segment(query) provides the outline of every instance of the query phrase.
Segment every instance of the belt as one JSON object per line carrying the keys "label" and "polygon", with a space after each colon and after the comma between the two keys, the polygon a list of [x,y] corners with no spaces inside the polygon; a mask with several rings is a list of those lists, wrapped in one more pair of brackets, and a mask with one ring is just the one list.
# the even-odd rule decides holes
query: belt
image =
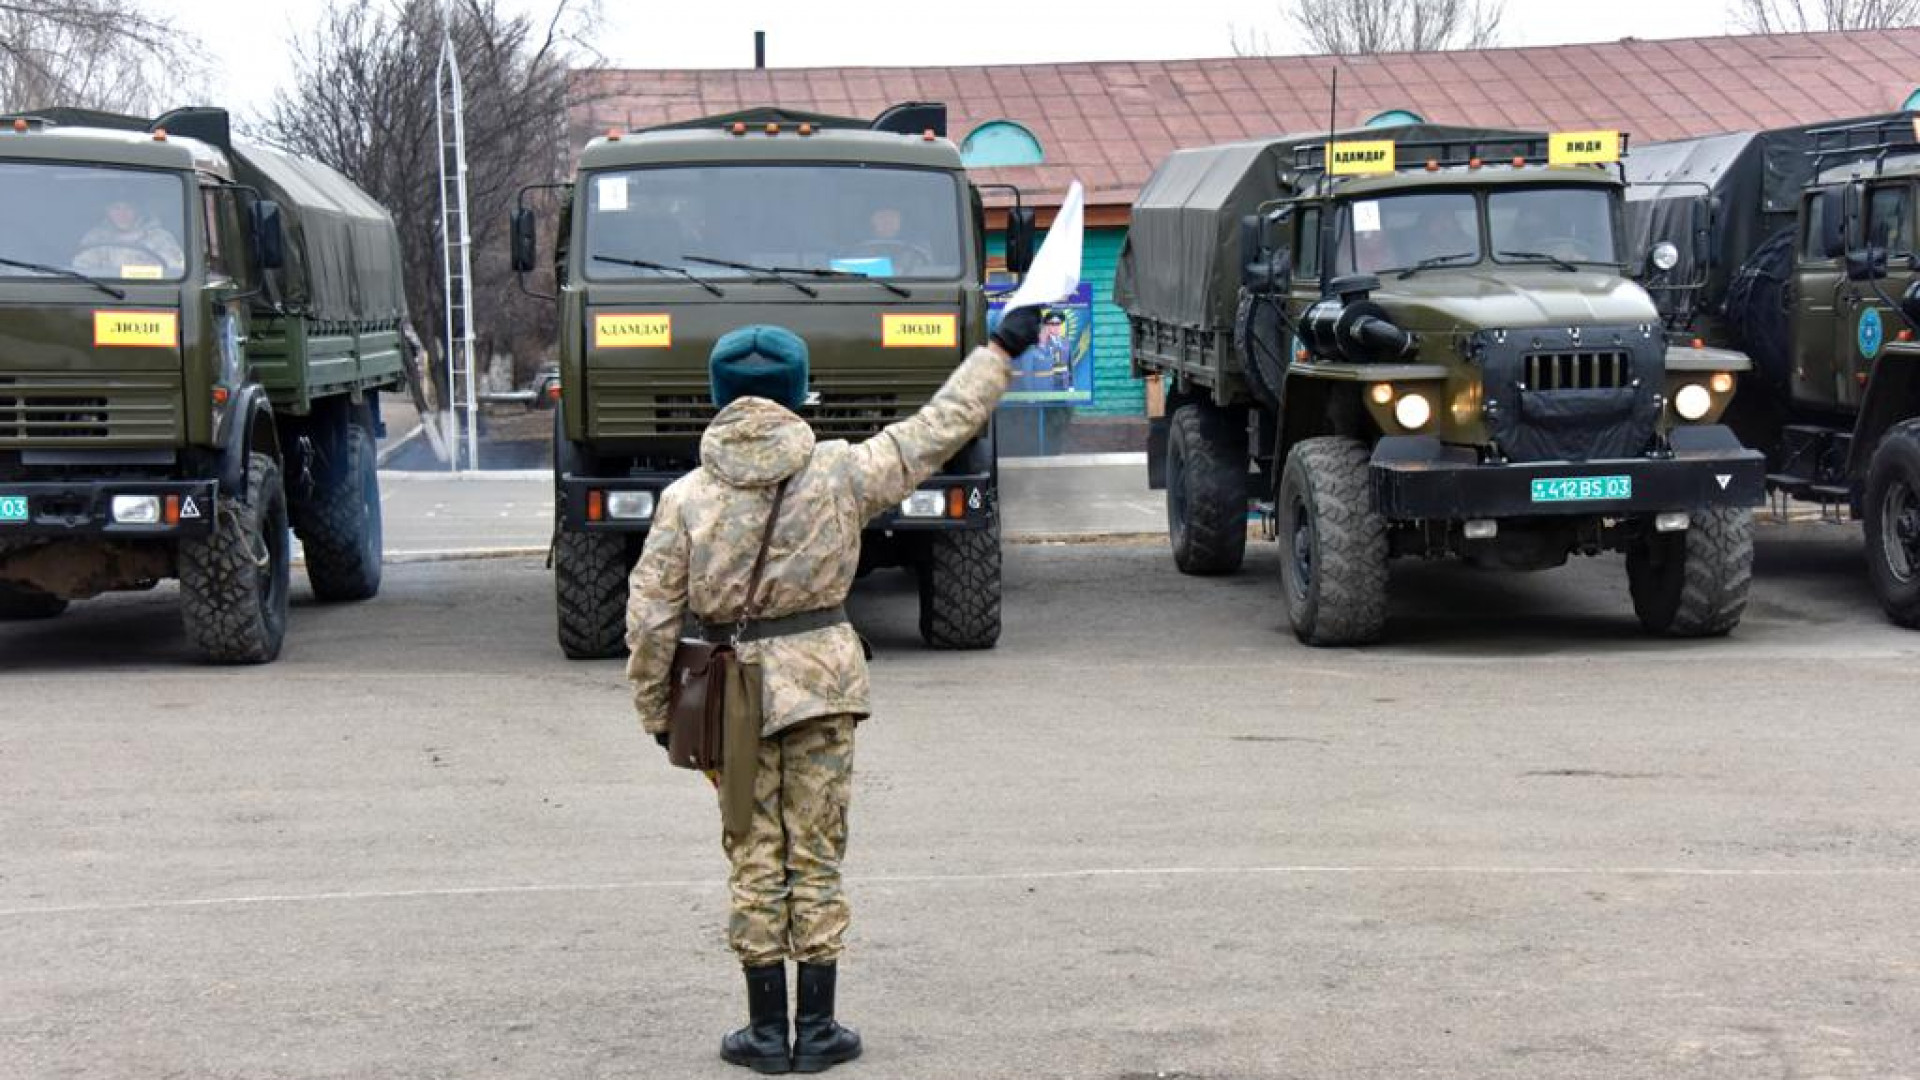
{"label": "belt", "polygon": [[[772,638],[796,635],[845,624],[849,622],[844,606],[837,605],[831,608],[798,613],[778,618],[758,620],[749,624],[736,640],[742,642],[754,642]],[[699,636],[710,643],[723,644],[734,641],[736,623],[702,623]]]}

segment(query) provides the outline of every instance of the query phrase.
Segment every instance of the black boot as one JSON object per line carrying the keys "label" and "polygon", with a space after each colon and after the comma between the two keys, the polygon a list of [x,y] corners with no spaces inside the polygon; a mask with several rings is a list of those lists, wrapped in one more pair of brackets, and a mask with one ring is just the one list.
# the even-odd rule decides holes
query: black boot
{"label": "black boot", "polygon": [[790,1051],[787,1011],[786,969],[784,962],[770,966],[744,969],[747,982],[750,1024],[726,1036],[722,1041],[721,1056],[726,1062],[747,1067],[761,1074],[784,1074],[790,1070]]}
{"label": "black boot", "polygon": [[836,965],[819,965],[800,963],[798,967],[799,988],[795,1022],[795,1039],[792,1067],[795,1072],[814,1073],[859,1057],[862,1049],[859,1034],[835,1022]]}

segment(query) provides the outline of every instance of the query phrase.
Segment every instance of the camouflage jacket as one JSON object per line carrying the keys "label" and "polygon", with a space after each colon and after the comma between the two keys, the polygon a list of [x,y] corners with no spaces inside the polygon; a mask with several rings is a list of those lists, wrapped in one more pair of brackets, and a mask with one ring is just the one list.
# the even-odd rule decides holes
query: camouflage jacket
{"label": "camouflage jacket", "polygon": [[[628,618],[629,672],[642,725],[653,734],[667,729],[668,669],[686,611],[706,622],[732,622],[740,610],[778,481],[791,478],[762,577],[762,620],[831,607],[844,601],[857,569],[862,527],[877,514],[899,503],[983,427],[1011,380],[1011,368],[995,351],[975,350],[921,411],[857,445],[837,440],[817,444],[805,420],[768,399],[738,399],[718,415],[702,437],[702,466],[663,492],[644,551],[631,576]],[[816,716],[869,713],[869,678],[859,639],[850,625],[741,644],[741,659],[763,665],[765,737]]]}
{"label": "camouflage jacket", "polygon": [[105,278],[174,277],[184,272],[185,257],[178,239],[164,227],[151,219],[145,219],[130,230],[123,231],[106,222],[96,225],[84,235],[71,268],[78,272]]}

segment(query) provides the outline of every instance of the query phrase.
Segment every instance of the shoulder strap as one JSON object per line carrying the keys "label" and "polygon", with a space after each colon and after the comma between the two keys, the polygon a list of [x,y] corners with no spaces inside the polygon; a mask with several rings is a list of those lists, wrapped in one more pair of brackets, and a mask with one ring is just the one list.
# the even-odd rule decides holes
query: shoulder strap
{"label": "shoulder strap", "polygon": [[754,562],[740,615],[735,625],[735,639],[759,614],[760,604],[757,597],[772,539],[790,479],[781,481],[776,488],[761,543]]}

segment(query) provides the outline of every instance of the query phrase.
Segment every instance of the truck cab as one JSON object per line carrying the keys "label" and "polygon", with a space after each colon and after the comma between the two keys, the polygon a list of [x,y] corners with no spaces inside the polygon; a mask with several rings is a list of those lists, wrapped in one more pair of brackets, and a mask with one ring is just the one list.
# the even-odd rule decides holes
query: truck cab
{"label": "truck cab", "polygon": [[[623,649],[626,581],[662,489],[698,465],[699,439],[715,412],[710,400],[707,358],[718,337],[752,322],[783,325],[807,340],[813,393],[802,413],[820,439],[862,440],[921,408],[968,352],[986,341],[984,209],[944,131],[944,108],[903,105],[872,122],[764,108],[640,132],[611,132],[582,149],[575,178],[561,189],[554,268],[561,325],[555,452],[557,519],[555,564],[562,650],[572,657],[617,656]],[[999,637],[998,461],[991,427],[916,495],[872,523],[862,541],[863,568],[904,566],[920,578],[922,635],[934,647],[984,648]],[[516,269],[535,265],[532,211],[524,208],[515,219]],[[1031,216],[1014,212],[1011,231],[1031,237]]]}

